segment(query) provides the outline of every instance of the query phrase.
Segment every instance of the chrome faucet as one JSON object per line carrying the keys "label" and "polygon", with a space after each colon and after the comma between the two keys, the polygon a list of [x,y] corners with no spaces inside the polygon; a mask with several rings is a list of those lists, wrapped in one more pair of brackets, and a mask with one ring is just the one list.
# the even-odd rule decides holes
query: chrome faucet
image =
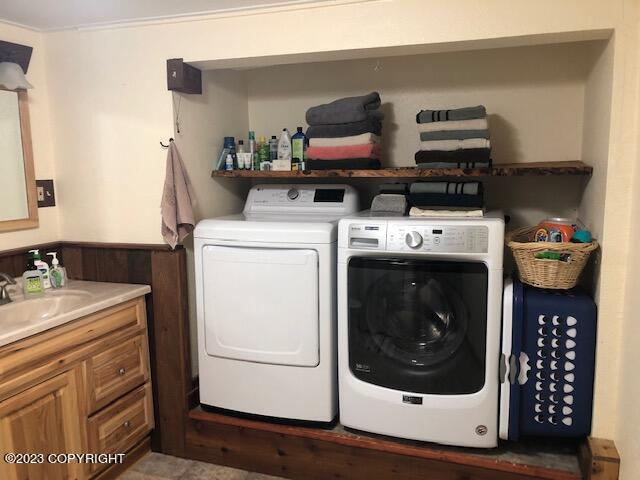
{"label": "chrome faucet", "polygon": [[9,304],[12,300],[9,295],[8,291],[6,289],[7,285],[15,285],[16,281],[12,277],[7,274],[0,272],[0,305]]}

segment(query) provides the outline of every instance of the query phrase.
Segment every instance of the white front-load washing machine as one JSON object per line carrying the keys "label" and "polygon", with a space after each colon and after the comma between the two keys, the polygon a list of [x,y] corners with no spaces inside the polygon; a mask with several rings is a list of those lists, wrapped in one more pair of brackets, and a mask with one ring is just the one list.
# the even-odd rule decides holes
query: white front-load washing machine
{"label": "white front-load washing machine", "polygon": [[246,413],[279,418],[320,422],[331,422],[337,413],[336,316],[336,251],[338,219],[358,211],[358,198],[354,188],[344,185],[257,185],[250,190],[243,214],[205,220],[198,223],[194,234],[200,399],[203,405]]}
{"label": "white front-load washing machine", "polygon": [[370,432],[417,440],[472,447],[493,447],[497,445],[500,337],[504,223],[502,215],[496,212],[481,218],[457,218],[371,217],[365,213],[340,220],[338,248],[338,318],[340,422],[345,426]]}

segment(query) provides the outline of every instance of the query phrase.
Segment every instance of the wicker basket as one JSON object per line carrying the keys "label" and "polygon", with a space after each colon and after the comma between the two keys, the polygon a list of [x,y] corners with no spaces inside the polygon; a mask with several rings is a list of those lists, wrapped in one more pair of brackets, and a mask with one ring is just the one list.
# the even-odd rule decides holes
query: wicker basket
{"label": "wicker basket", "polygon": [[[505,240],[511,250],[516,261],[521,281],[528,284],[539,288],[556,289],[570,289],[576,285],[578,278],[586,264],[592,251],[599,247],[596,241],[589,243],[576,243],[534,242],[530,241],[537,227],[525,227],[507,233]],[[567,260],[541,259],[534,257],[537,253],[550,251],[568,255]]]}

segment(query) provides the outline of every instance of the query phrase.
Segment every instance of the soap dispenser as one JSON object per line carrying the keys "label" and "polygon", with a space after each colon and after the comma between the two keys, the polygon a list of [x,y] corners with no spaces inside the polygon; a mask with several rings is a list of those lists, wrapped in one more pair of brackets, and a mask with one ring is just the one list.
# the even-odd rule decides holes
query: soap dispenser
{"label": "soap dispenser", "polygon": [[46,262],[42,261],[40,254],[38,249],[28,251],[32,253],[35,266],[41,272],[42,276],[43,288],[47,289],[51,288],[51,285],[49,277],[49,266]]}
{"label": "soap dispenser", "polygon": [[66,269],[62,266],[60,266],[59,261],[57,257],[57,252],[50,252],[46,254],[53,257],[51,263],[52,265],[49,273],[49,277],[52,288],[60,288],[65,286],[67,280],[66,273]]}
{"label": "soap dispenser", "polygon": [[23,290],[26,298],[42,294],[44,289],[42,274],[35,264],[34,254],[30,252],[27,265],[27,269],[23,274]]}

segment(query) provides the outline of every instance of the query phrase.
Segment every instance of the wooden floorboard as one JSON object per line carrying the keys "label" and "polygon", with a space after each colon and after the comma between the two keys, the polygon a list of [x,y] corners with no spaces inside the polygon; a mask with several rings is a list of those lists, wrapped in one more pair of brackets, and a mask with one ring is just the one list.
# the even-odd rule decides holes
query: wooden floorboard
{"label": "wooden floorboard", "polygon": [[408,480],[423,478],[443,480],[468,478],[487,479],[520,479],[539,478],[553,480],[576,480],[581,478],[577,455],[577,446],[565,447],[566,452],[560,454],[557,448],[528,447],[518,444],[512,448],[503,446],[492,450],[481,450],[446,447],[420,442],[407,441],[349,431],[338,425],[331,429],[327,429],[288,425],[209,412],[196,408],[189,412],[190,423],[187,429],[186,454],[190,458],[296,479],[361,478]]}

